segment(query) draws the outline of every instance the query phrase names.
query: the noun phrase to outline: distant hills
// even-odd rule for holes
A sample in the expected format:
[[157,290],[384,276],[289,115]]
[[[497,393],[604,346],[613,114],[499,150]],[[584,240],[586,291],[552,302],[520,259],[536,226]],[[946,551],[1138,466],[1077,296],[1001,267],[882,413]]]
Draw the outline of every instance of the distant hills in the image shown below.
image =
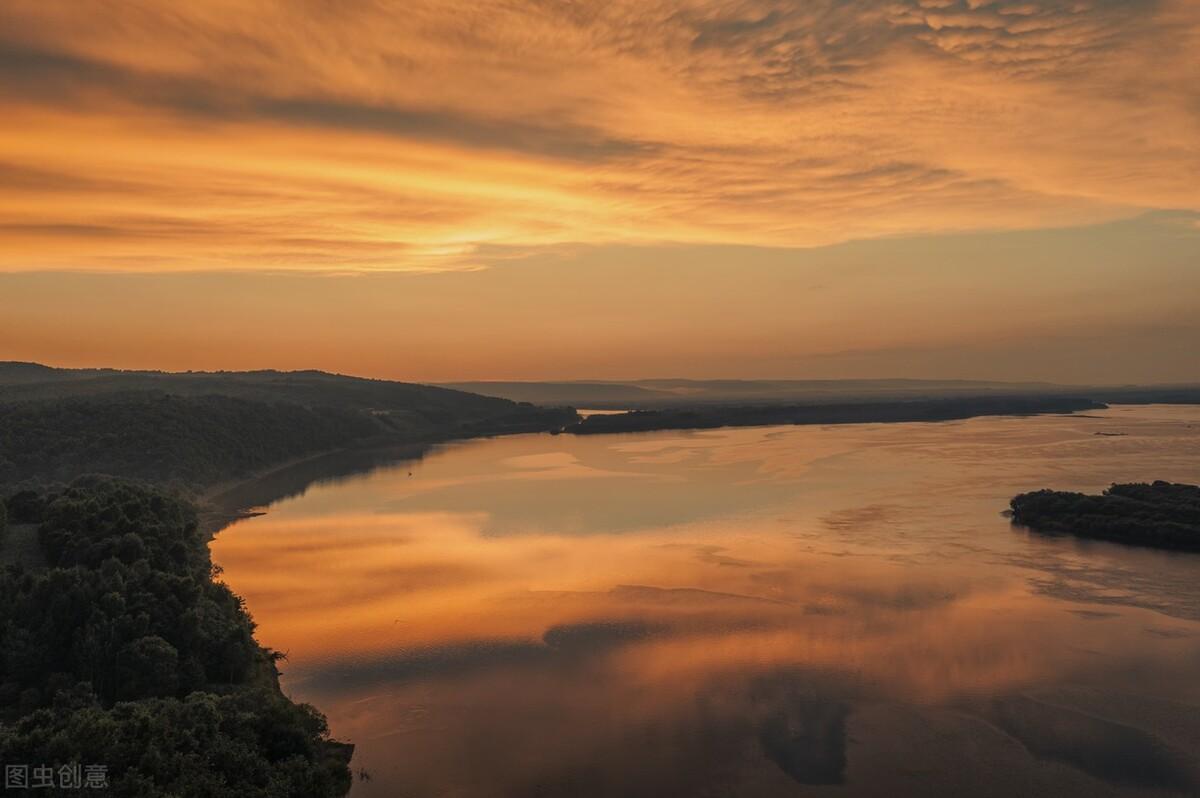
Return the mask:
[[57,369],[38,364],[0,362],[0,484],[67,482],[83,473],[99,472],[194,490],[317,453],[364,442],[411,443],[481,435],[558,429],[578,418],[571,409],[550,409],[439,387],[350,377],[315,371],[194,372],[182,373],[96,369]]
[[[1067,412],[1108,403],[1161,402],[1200,403],[1200,386],[1089,386],[949,380],[710,380],[654,379],[632,381],[464,382],[434,386],[346,376],[316,371],[174,372],[52,368],[36,363],[0,362],[0,486],[68,482],[81,474],[97,472],[175,486],[192,493],[324,452],[367,444],[424,443],[455,438],[532,431],[606,432],[735,425],[925,420],[1012,413]],[[579,425],[575,408],[654,411],[592,419]]]
[[176,372],[146,371],[125,371],[109,369],[59,369],[32,363],[0,362],[0,402],[28,399],[42,399],[122,393],[136,391],[156,391],[182,396],[218,395],[260,401],[286,401],[307,406],[323,406],[425,416],[453,413],[475,418],[482,418],[513,410],[513,402],[442,387],[345,376],[318,371]]
[[260,401],[286,401],[309,406],[337,407],[389,413],[395,422],[407,415],[427,419],[446,413],[483,419],[512,409],[512,403],[595,409],[652,409],[717,404],[817,404],[992,396],[1080,396],[1107,403],[1200,403],[1200,383],[1164,385],[1068,385],[1045,382],[1013,382],[973,380],[879,379],[816,380],[722,379],[706,380],[680,379],[532,381],[462,381],[427,385],[348,376],[318,371],[175,372],[104,369],[66,369],[25,362],[0,362],[0,403],[24,399],[59,398],[151,390],[183,396],[221,395]]
[[563,405],[591,409],[660,409],[712,405],[817,404],[937,399],[991,396],[1081,396],[1105,403],[1180,402],[1200,402],[1200,383],[1187,385],[1127,386],[1085,386],[1035,382],[1012,382],[956,380],[886,379],[872,380],[720,380],[650,379],[627,381],[573,381],[539,382],[490,381],[442,383],[443,387],[538,404]]

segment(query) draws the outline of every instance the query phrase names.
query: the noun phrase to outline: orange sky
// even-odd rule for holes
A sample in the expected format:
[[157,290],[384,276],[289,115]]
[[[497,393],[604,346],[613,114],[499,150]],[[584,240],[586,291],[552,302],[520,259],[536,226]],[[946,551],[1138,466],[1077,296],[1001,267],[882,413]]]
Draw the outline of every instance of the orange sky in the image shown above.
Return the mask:
[[1193,0],[709,0],[306,2],[96,2],[69,4],[9,0],[0,14],[0,357],[79,365],[180,368],[313,367],[408,379],[688,376],[957,376],[1125,381],[1200,379],[1194,353],[1200,334],[1200,8]]

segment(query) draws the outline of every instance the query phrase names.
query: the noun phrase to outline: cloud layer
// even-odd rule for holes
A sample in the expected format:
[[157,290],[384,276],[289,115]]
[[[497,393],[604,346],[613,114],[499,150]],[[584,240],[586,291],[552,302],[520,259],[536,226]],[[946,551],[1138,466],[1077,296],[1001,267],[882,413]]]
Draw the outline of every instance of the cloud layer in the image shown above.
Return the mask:
[[257,3],[224,2],[51,4],[16,0],[0,7],[0,183],[0,269],[401,271],[479,268],[497,251],[523,254],[568,245],[683,243],[805,247],[869,237],[1087,224],[1128,217],[1153,208],[1200,209],[1200,6],[1189,0],[612,0],[603,3],[537,0]]

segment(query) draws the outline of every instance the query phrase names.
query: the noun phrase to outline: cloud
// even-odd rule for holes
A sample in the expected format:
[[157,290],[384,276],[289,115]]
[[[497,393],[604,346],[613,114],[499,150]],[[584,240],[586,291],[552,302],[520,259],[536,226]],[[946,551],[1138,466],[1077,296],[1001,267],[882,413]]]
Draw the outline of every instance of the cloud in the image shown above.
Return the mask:
[[185,79],[146,74],[105,62],[58,53],[38,51],[0,40],[0,91],[12,98],[54,105],[69,101],[94,105],[108,102],[159,109],[226,122],[267,122],[386,134],[404,139],[432,140],[479,148],[509,150],[536,155],[586,160],[645,152],[653,148],[645,142],[607,138],[603,132],[570,125],[555,127],[535,124],[527,120],[492,120],[473,117],[469,113],[416,107],[396,107],[318,97],[283,98],[246,91],[239,85],[219,85],[200,77]]
[[[1200,335],[1194,297],[1200,294],[1200,213],[1159,213],[1104,225],[1064,229],[878,239],[810,249],[704,245],[547,247],[531,254],[523,247],[487,247],[463,262],[487,266],[483,270],[419,274],[376,274],[333,281],[302,273],[161,274],[163,241],[139,239],[146,274],[0,273],[0,358],[135,368],[319,368],[346,373],[440,382],[464,379],[628,379],[635,376],[836,378],[893,376],[962,377],[1090,383],[1197,381],[1195,347]],[[367,241],[341,248],[336,238],[312,239],[282,225],[268,243],[242,239],[234,253],[210,243],[213,255],[262,265],[262,253],[278,253],[279,272],[289,251],[322,258],[323,271],[338,274],[388,262],[388,245]],[[61,253],[107,251],[121,238],[44,235],[32,244]],[[713,491],[701,513],[725,515],[750,495],[742,488],[730,495]],[[643,504],[671,504],[671,491],[655,485]],[[395,248],[392,256],[429,261],[432,255]],[[91,265],[130,269],[126,255]]]
[[1200,208],[1200,78],[1193,53],[1200,44],[1200,8],[1185,0],[811,0],[614,0],[604,3],[557,0],[239,4],[214,0],[185,4],[95,2],[84,8],[17,1],[0,10],[0,107],[10,124],[0,134],[0,160],[8,196],[0,200],[0,269],[428,270],[478,267],[489,247],[531,252],[569,245],[677,243],[807,247],[871,237],[1088,224],[1132,216],[1150,208]]

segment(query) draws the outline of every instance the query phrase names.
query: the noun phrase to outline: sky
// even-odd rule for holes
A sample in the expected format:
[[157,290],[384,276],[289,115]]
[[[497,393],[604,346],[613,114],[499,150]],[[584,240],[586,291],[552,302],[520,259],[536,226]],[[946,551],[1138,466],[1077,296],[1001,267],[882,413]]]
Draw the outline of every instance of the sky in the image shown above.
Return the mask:
[[64,365],[178,369],[307,368],[419,381],[667,377],[919,377],[1111,382],[1200,382],[1200,2],[1184,0],[342,0],[54,3],[5,0],[0,12],[0,357]]

